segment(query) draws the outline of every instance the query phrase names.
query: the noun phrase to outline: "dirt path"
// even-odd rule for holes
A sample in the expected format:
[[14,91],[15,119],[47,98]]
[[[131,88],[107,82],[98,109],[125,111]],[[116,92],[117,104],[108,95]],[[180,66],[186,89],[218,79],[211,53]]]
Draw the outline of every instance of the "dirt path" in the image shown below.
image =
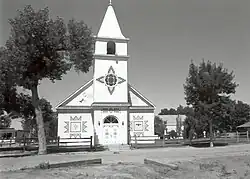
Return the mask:
[[17,170],[22,168],[36,166],[41,163],[46,162],[52,163],[74,161],[84,159],[102,158],[104,164],[115,164],[121,162],[143,164],[145,158],[160,159],[168,162],[183,161],[187,161],[197,159],[214,157],[229,156],[236,156],[249,155],[250,147],[250,143],[245,145],[236,145],[224,147],[206,148],[194,148],[190,147],[178,148],[170,148],[148,149],[144,149],[128,151],[120,152],[120,154],[113,154],[112,152],[104,151],[106,152],[86,153],[53,154],[41,156],[33,156],[17,158],[0,158],[0,171]]
[[148,166],[143,164],[135,163],[128,163],[108,164],[99,166],[83,167],[74,167],[54,169],[44,170],[36,170],[14,171],[4,172],[0,173],[1,179],[13,178],[18,179],[26,178],[47,179],[52,179],[56,178],[61,179],[66,179],[70,178],[75,179],[139,179],[250,179],[250,156],[232,156],[228,157],[222,156],[224,157],[208,158],[201,160],[186,161],[182,162],[178,162],[179,168],[178,170],[172,170],[168,168],[160,167]]

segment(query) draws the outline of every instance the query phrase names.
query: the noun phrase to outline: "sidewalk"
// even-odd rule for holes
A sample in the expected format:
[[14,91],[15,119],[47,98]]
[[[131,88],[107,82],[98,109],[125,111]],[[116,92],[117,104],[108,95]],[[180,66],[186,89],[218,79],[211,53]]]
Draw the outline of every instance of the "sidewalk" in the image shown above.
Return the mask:
[[176,161],[189,160],[212,157],[221,156],[245,155],[249,155],[250,148],[250,144],[246,144],[244,145],[236,145],[223,147],[205,148],[195,148],[191,147],[175,148],[169,148],[147,149],[142,149],[127,151],[123,151],[118,154],[108,151],[98,152],[86,152],[68,153],[56,154],[40,155],[24,157],[16,158],[0,158],[0,171],[17,170],[24,168],[31,168],[43,163],[49,162],[50,164],[54,164],[62,162],[70,162],[82,160],[102,159],[102,164],[108,164],[121,162],[132,163],[139,163],[143,164],[145,158],[149,159],[164,160],[164,162],[172,162]]

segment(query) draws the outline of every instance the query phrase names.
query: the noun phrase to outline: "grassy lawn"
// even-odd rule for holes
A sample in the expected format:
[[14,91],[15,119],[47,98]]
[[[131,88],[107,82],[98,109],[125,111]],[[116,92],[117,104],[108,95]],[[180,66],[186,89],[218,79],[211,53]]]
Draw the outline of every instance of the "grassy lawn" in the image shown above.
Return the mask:
[[181,162],[177,162],[179,169],[177,170],[172,170],[168,168],[149,166],[143,164],[129,163],[121,163],[87,167],[76,167],[64,168],[41,170],[32,170],[14,171],[4,172],[0,173],[2,179],[12,178],[21,179],[21,178],[52,179],[56,178],[59,179],[66,179],[70,178],[79,179],[102,179],[106,178],[121,179],[161,179],[165,178],[178,179],[195,179],[193,178],[202,179],[243,179],[250,178],[250,156],[246,155],[244,156],[235,156],[211,158]]

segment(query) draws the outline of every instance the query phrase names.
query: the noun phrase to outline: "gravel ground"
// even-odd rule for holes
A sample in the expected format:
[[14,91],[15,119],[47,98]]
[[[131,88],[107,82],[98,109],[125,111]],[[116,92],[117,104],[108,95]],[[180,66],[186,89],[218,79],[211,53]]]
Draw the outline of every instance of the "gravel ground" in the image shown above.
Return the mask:
[[185,161],[174,162],[178,164],[179,168],[178,170],[172,170],[168,168],[150,166],[138,163],[126,163],[108,164],[99,166],[85,167],[72,167],[55,169],[41,170],[32,170],[16,171],[2,172],[0,176],[3,179],[8,179],[12,178],[19,179],[25,178],[44,179],[55,179],[53,178],[62,179],[105,179],[103,178],[110,179],[165,179],[169,178],[174,179],[250,179],[250,156],[246,155],[247,156],[234,156],[214,158],[208,158],[200,160]]
[[[190,147],[180,148],[170,148],[148,149],[144,149],[120,152],[120,154],[114,154],[111,152],[81,153],[74,153],[54,154],[39,156],[35,156],[15,158],[0,158],[0,178],[63,178],[84,178],[88,179],[93,178],[120,178],[125,179],[134,178],[138,179],[147,178],[173,178],[182,179],[195,178],[194,176],[199,179],[220,178],[244,179],[243,178],[250,179],[249,163],[250,159],[249,155],[250,145],[246,144],[247,145],[238,145],[222,147],[208,148],[194,148]],[[100,166],[82,167],[76,167],[55,169],[43,170],[24,170],[14,171],[22,168],[36,166],[44,162],[54,163],[79,160],[84,159],[92,159],[95,158],[101,158],[104,164]],[[176,163],[180,169],[176,171],[173,171],[166,168],[154,167],[148,166],[143,164],[145,158],[158,160],[164,163]]]

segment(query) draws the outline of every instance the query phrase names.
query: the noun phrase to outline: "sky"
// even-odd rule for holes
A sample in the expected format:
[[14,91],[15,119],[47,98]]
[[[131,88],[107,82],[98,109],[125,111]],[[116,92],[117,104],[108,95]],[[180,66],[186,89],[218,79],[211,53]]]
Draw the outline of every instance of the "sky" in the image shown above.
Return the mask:
[[[218,63],[222,62],[229,71],[234,71],[235,76],[235,80],[239,85],[233,98],[250,104],[250,79],[250,0],[153,0],[113,0],[112,3],[121,28],[124,35],[130,39],[128,50],[130,58],[128,63],[129,73],[129,82],[139,91],[156,105],[156,113],[159,113],[162,108],[176,107],[180,104],[185,105],[183,85],[188,74],[188,69],[191,59],[198,65],[203,59]],[[62,17],[67,21],[72,18],[79,20],[83,20],[88,26],[92,28],[94,34],[97,34],[108,5],[110,0],[19,0],[0,0],[0,45],[4,45],[9,35],[10,27],[7,19],[15,17],[17,9],[22,9],[25,5],[30,4],[35,8],[42,8],[48,6],[52,18],[58,16]],[[54,107],[63,100],[70,94],[92,78],[93,73],[92,68],[88,74],[78,74],[72,71],[67,74],[62,80],[55,83],[54,84],[47,80],[42,81],[39,90],[40,97],[43,97],[50,101]]]

